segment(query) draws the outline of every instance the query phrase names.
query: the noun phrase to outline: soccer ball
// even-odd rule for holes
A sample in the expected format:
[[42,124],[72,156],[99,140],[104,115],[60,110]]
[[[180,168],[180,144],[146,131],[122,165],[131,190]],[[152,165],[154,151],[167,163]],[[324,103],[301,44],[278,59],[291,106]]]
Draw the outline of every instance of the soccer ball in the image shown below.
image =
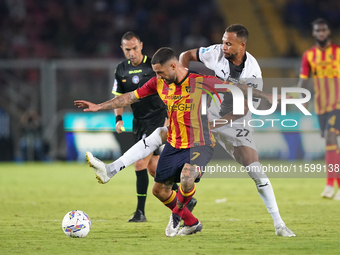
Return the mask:
[[62,228],[65,234],[70,237],[75,237],[80,238],[84,237],[89,233],[91,226],[91,221],[88,215],[82,211],[78,210],[74,210],[69,212],[64,216],[62,223]]

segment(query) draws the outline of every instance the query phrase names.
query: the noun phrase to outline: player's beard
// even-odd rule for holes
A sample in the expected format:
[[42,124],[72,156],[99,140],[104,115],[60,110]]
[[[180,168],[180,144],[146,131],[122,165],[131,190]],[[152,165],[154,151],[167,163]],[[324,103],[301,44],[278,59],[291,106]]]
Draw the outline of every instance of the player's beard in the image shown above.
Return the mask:
[[227,54],[229,55],[224,54],[225,58],[231,61],[235,59],[237,55],[237,53],[233,53],[235,54]]
[[329,41],[329,38],[327,38],[323,40],[317,40],[318,45],[322,48],[326,46]]
[[163,78],[163,79],[165,82],[165,83],[169,85],[176,82],[176,78],[177,77],[173,76],[171,77],[170,77],[166,79]]

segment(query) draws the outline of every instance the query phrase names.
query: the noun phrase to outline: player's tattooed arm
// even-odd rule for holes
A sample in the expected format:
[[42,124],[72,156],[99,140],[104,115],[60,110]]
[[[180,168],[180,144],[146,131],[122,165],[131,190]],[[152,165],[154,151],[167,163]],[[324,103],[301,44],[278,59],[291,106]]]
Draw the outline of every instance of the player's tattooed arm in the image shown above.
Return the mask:
[[78,100],[74,101],[74,104],[80,108],[85,108],[84,111],[94,112],[102,110],[106,110],[120,108],[131,104],[138,101],[138,99],[135,95],[134,92],[128,92],[130,93],[123,94],[119,96],[100,104],[95,104],[91,102],[83,100]]
[[99,104],[100,108],[100,110],[105,110],[121,108],[123,107],[131,104],[138,101],[138,99],[135,95],[134,92],[128,92],[130,93],[123,94],[110,100],[103,103]]

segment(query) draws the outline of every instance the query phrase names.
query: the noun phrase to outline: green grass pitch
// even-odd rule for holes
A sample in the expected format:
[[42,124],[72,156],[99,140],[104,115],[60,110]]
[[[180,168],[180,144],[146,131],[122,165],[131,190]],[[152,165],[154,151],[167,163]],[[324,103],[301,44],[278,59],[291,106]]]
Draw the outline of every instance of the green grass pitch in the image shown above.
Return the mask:
[[[257,192],[253,181],[249,178],[204,178],[198,183],[195,197],[199,200],[193,214],[201,220],[203,227],[202,232],[191,236],[169,238],[165,236],[164,231],[169,219],[170,211],[151,194],[152,181],[151,177],[146,208],[147,223],[126,223],[136,207],[135,176],[132,166],[124,170],[103,186],[97,183],[93,171],[84,163],[28,163],[24,164],[0,163],[0,254],[179,254],[338,254],[339,235],[339,214],[340,202],[319,198],[325,183],[325,178],[271,178],[281,215],[287,225],[298,236],[289,238],[275,236],[272,220]],[[78,239],[69,238],[62,231],[61,222],[65,214],[72,209],[84,210],[92,219],[92,228],[87,237]],[[270,161],[271,164],[291,164],[286,162]]]

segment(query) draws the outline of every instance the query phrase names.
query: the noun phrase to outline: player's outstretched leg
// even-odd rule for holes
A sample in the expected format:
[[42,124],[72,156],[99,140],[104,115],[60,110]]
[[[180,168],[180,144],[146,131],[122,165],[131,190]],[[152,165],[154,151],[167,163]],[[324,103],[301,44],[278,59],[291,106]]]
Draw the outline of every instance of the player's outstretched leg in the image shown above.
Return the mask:
[[157,149],[164,143],[166,139],[167,129],[166,127],[160,127],[155,130],[151,135],[141,140],[134,145],[128,150],[118,159],[111,163],[106,165],[110,172],[113,174],[111,178],[117,173],[128,166],[138,161],[147,157]]
[[86,152],[86,156],[87,162],[88,163],[90,167],[92,167],[96,175],[96,179],[97,179],[99,183],[104,184],[108,182],[117,172],[110,172],[106,164],[100,160],[93,156],[91,152]]
[[133,146],[119,158],[115,161],[109,164],[106,164],[93,156],[91,152],[86,152],[86,158],[88,163],[94,170],[96,174],[99,183],[103,184],[108,182],[113,176],[126,167],[133,163],[146,157],[152,153],[164,143],[166,137],[167,131],[167,127],[160,127],[155,130],[151,135],[141,140]]
[[275,196],[271,183],[267,176],[263,171],[260,162],[254,162],[247,167],[249,176],[253,179],[256,185],[258,192],[266,207],[268,211],[272,217],[275,229],[275,234],[279,236],[289,236],[287,237],[295,236],[295,234],[285,226],[285,224],[280,215]]
[[152,153],[162,145],[166,142],[167,128],[165,127],[159,127],[151,134],[145,138],[142,139],[134,145],[119,158],[121,160],[125,167],[126,167],[133,163],[146,157]]

